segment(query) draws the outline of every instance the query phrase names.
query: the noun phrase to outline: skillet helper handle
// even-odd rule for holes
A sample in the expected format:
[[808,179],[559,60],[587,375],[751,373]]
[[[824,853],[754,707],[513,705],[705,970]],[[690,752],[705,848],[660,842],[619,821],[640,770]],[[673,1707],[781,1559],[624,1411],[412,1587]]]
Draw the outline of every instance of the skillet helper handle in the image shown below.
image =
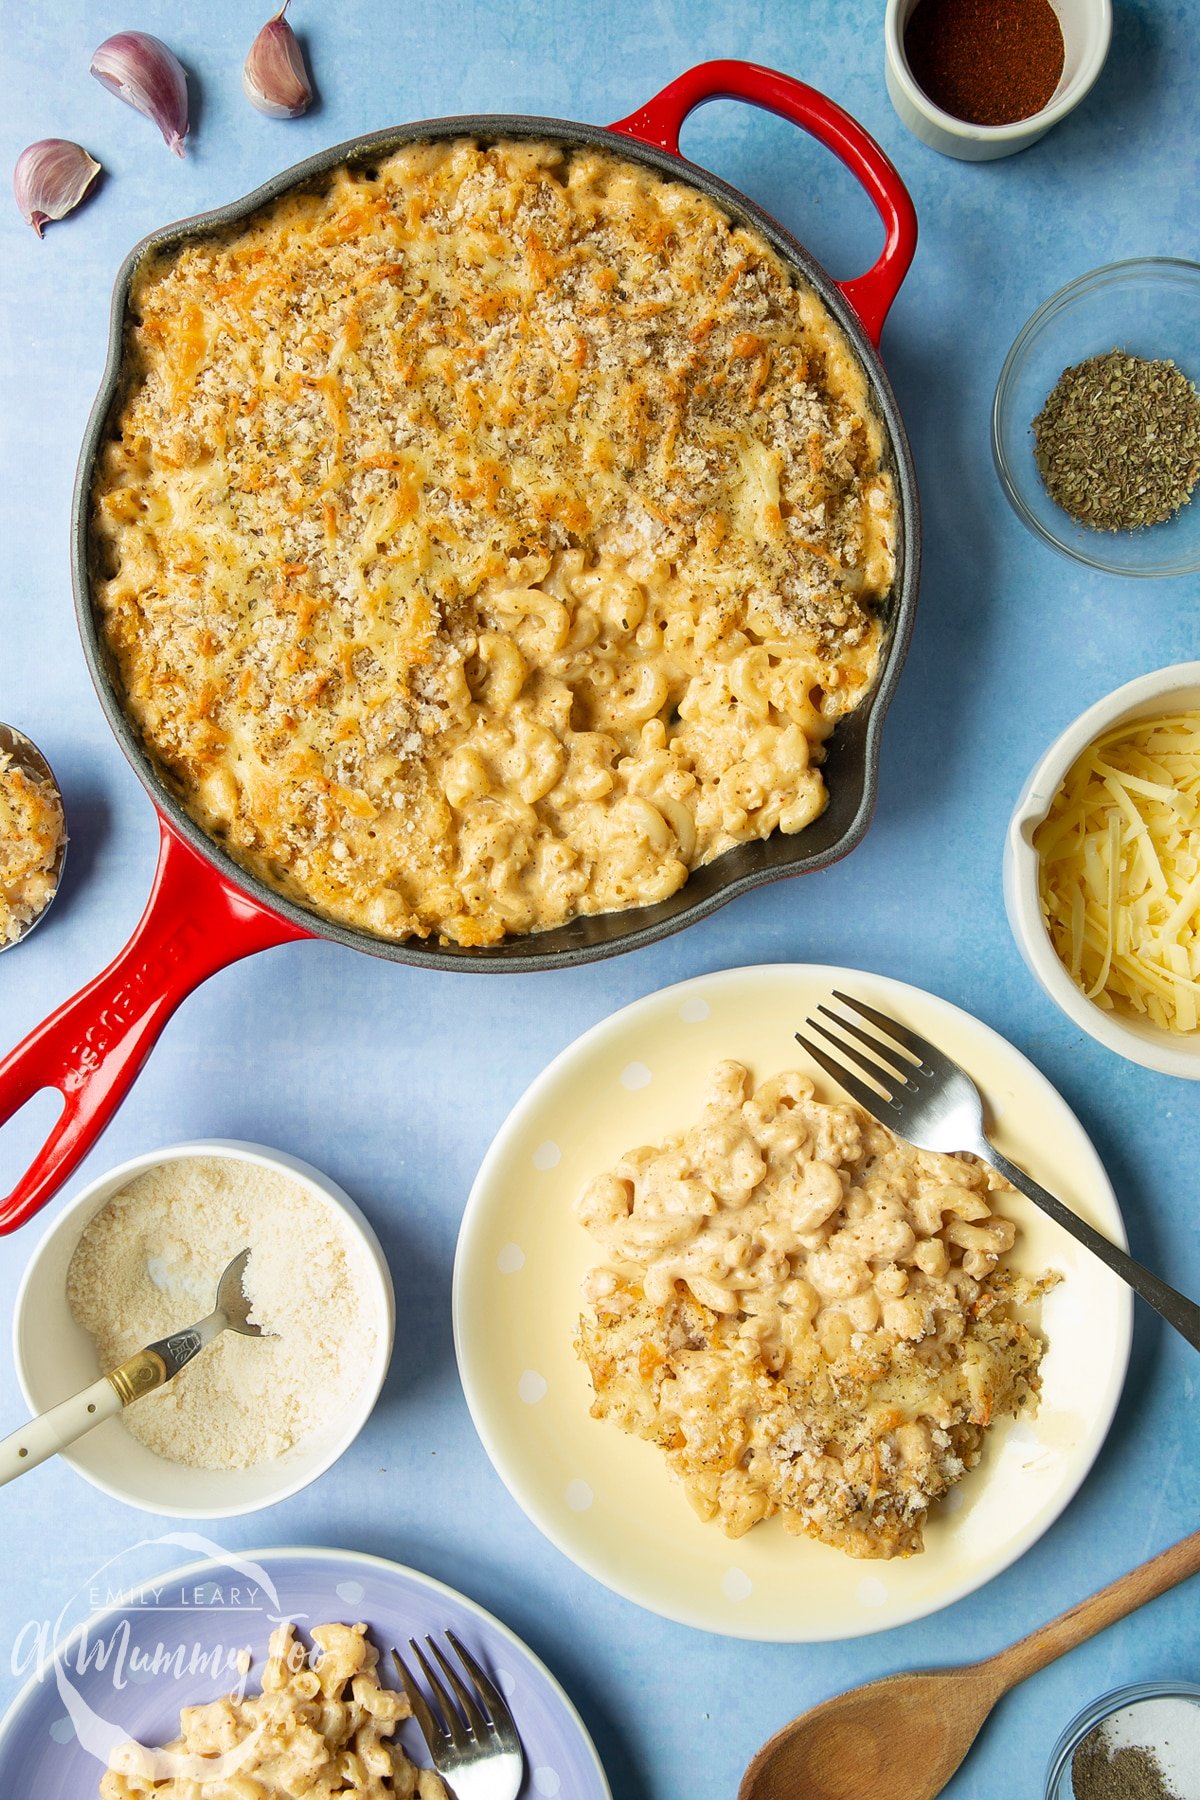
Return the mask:
[[847,166],[863,186],[881,218],[886,234],[884,249],[873,267],[860,277],[836,284],[857,314],[871,342],[878,347],[883,324],[913,259],[917,238],[917,221],[914,205],[895,166],[865,129],[836,103],[808,85],[781,72],[740,60],[722,59],[699,64],[676,79],[633,114],[608,128],[679,155],[679,134],[686,119],[698,106],[718,98],[741,100],[775,114],[809,132]]
[[257,950],[309,935],[237,891],[163,821],[159,859],[149,902],[130,940],[110,965],[38,1027],[0,1063],[0,1126],[7,1122],[42,1088],[58,1088],[65,1105],[42,1149],[12,1192],[0,1201],[0,1236],[16,1229],[49,1200],[97,1141],[133,1082],[160,1033],[180,1002],[213,972]]
[[[147,1354],[143,1351],[109,1376],[105,1376],[32,1420],[27,1425],[0,1442],[0,1485],[5,1485],[28,1470],[38,1466],[106,1420],[120,1414],[128,1401],[162,1384],[166,1369],[159,1358],[157,1373],[144,1360]],[[124,1390],[119,1384],[123,1379],[128,1383]]]

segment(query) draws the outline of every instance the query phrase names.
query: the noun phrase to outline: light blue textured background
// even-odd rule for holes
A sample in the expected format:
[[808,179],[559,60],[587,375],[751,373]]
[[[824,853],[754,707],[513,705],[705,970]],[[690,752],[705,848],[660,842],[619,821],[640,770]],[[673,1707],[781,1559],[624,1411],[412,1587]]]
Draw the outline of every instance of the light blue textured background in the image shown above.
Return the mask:
[[[1004,1032],[1056,1082],[1094,1136],[1119,1191],[1135,1252],[1198,1293],[1197,1088],[1128,1066],[1075,1032],[1034,987],[1011,942],[999,894],[1002,831],[1026,771],[1058,730],[1101,693],[1148,669],[1200,653],[1196,578],[1143,586],[1081,572],[1033,542],[1005,505],[989,462],[988,407],[1002,356],[1028,312],[1061,283],[1114,256],[1195,254],[1200,8],[1167,0],[1118,0],[1114,52],[1086,105],[1029,153],[988,166],[947,162],[905,134],[883,85],[882,5],[866,0],[441,0],[439,5],[293,0],[319,85],[321,103],[300,123],[265,121],[241,97],[239,63],[267,8],[254,0],[29,1],[4,7],[0,168],[41,135],[79,137],[107,170],[94,202],[39,242],[0,198],[0,715],[40,741],[63,779],[73,836],[65,890],[44,930],[0,963],[0,1037],[5,1048],[104,964],[130,933],[147,893],[157,840],[154,813],[102,720],[78,647],[69,593],[67,525],[74,457],[102,366],[110,284],[125,250],[158,223],[225,201],[323,145],[393,122],[457,112],[528,111],[603,122],[625,114],[687,65],[713,55],[743,55],[798,74],[843,102],[882,140],[911,188],[922,225],[917,261],[884,336],[884,352],[913,441],[925,506],[925,574],[915,641],[886,733],[878,818],[861,849],[831,872],[757,892],[657,948],[574,972],[527,978],[441,975],[385,965],[319,942],[276,950],[217,976],[179,1011],[85,1175],[144,1149],[189,1136],[234,1135],[288,1148],[329,1170],[372,1214],[390,1254],[401,1299],[394,1372],[370,1428],[341,1466],[293,1502],[221,1531],[231,1546],[310,1540],[394,1555],[458,1586],[503,1616],[560,1674],[595,1734],[618,1800],[728,1798],[754,1748],[792,1714],[841,1688],[893,1670],[983,1656],[1200,1523],[1196,1354],[1143,1312],[1121,1413],[1093,1475],[1062,1521],[1010,1572],[938,1618],[882,1636],[816,1649],[737,1644],[671,1626],[606,1593],[539,1539],[493,1475],[472,1430],[455,1375],[448,1308],[453,1247],[463,1200],[490,1137],[528,1081],[584,1026],[663,983],[742,961],[808,959],[875,968],[938,991]],[[1179,1590],[1031,1682],[1003,1704],[950,1793],[985,1800],[1034,1800],[1053,1739],[1077,1708],[1107,1687],[1134,1679],[1200,1675],[1196,1588]],[[783,123],[719,102],[686,128],[686,150],[768,206],[843,278],[874,259],[878,225],[843,169]],[[102,1560],[154,1527],[54,1464],[0,1496],[0,1700],[9,1697],[8,1646],[25,1619],[51,1615]],[[86,74],[91,50],[109,32],[135,24],[167,38],[194,74],[198,118],[184,163]],[[7,1313],[38,1224],[0,1245],[0,1301]],[[6,1342],[0,1349],[0,1429],[23,1416]],[[0,1144],[10,1178],[28,1131]]]

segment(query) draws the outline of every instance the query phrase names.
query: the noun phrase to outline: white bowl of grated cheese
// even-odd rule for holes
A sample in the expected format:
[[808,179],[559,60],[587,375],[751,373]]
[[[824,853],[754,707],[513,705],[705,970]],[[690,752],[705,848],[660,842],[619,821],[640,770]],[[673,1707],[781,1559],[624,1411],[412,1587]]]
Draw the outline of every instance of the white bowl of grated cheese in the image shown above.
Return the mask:
[[[1188,875],[1200,835],[1191,799],[1175,833],[1170,829],[1171,807],[1144,774],[1123,775],[1097,754],[1098,741],[1150,721],[1177,721],[1182,714],[1200,714],[1200,661],[1162,668],[1125,684],[1090,707],[1054,741],[1028,778],[1011,818],[1004,853],[1004,898],[1009,921],[1024,961],[1047,994],[1078,1027],[1128,1060],[1164,1074],[1200,1081],[1200,966],[1200,868]],[[1080,891],[1089,896],[1085,909],[1076,902],[1080,938],[1087,923],[1093,942],[1117,947],[1092,980],[1075,978],[1054,944],[1042,874],[1048,844],[1035,838],[1068,780],[1079,795],[1105,790],[1099,807],[1079,799],[1055,853],[1078,860]],[[1097,999],[1088,993],[1115,963],[1125,990],[1144,989],[1136,1007],[1100,988]],[[1182,756],[1200,778],[1200,731],[1179,725],[1175,737],[1192,745]],[[1107,897],[1102,890],[1116,850],[1116,870]],[[1060,945],[1069,938],[1070,923],[1058,916]],[[1176,1018],[1175,1030],[1160,1023],[1165,1011]],[[1153,885],[1161,890],[1162,906],[1154,906]],[[1118,918],[1130,906],[1135,910],[1129,922]]]
[[95,1487],[136,1507],[172,1517],[218,1518],[259,1510],[290,1497],[328,1469],[358,1435],[374,1407],[390,1362],[395,1324],[394,1293],[385,1255],[368,1221],[345,1192],[310,1165],[279,1151],[231,1140],[200,1140],[157,1150],[126,1162],[90,1184],[58,1215],[33,1254],[18,1293],[14,1318],[14,1359],[22,1391],[32,1413],[44,1412],[147,1343],[194,1323],[212,1309],[220,1270],[244,1246],[252,1249],[244,1285],[263,1338],[224,1334],[167,1386],[144,1397],[61,1453]]

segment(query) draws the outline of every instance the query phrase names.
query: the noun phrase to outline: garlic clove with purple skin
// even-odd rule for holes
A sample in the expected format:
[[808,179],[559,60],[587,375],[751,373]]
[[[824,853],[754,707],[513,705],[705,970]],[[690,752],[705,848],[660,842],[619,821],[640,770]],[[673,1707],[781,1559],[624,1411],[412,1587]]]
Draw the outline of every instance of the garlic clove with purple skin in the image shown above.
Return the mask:
[[184,154],[183,140],[189,130],[186,73],[176,57],[164,43],[146,32],[128,31],[111,36],[95,52],[90,67],[91,74],[133,108],[151,119],[159,128],[168,146],[181,158]]
[[79,204],[100,172],[101,166],[78,144],[68,140],[46,139],[30,145],[18,156],[13,175],[13,190],[19,209],[40,238],[46,223],[59,220]]
[[314,95],[299,42],[285,17],[288,0],[279,12],[264,25],[254,40],[243,67],[243,89],[250,102],[268,116],[294,118],[306,111]]

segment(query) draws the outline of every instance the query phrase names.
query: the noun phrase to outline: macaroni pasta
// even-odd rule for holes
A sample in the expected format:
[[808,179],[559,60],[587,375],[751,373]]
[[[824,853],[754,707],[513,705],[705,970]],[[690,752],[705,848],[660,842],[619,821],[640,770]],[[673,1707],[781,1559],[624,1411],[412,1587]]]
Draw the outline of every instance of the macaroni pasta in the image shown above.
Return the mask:
[[660,1445],[698,1513],[736,1537],[776,1513],[787,1527],[863,1557],[918,1553],[928,1508],[978,1461],[988,1422],[1034,1401],[1042,1343],[1015,1310],[1041,1291],[998,1267],[1016,1232],[997,1205],[1011,1189],[978,1161],[916,1150],[848,1104],[822,1105],[807,1077],[788,1071],[752,1090],[745,1067],[728,1061],[716,1069],[697,1123],[662,1145],[634,1149],[584,1190],[576,1210],[609,1259],[587,1279],[578,1346],[593,1379],[595,1415]]
[[437,1774],[417,1770],[394,1739],[397,1724],[411,1713],[404,1694],[380,1687],[376,1671],[378,1653],[365,1637],[365,1626],[330,1623],[312,1628],[313,1654],[295,1639],[292,1625],[281,1625],[272,1635],[260,1695],[240,1700],[232,1697],[182,1709],[180,1737],[162,1750],[129,1743],[117,1747],[99,1787],[100,1800],[316,1800],[337,1796],[361,1796],[363,1800],[449,1800]]
[[460,141],[409,147],[370,169],[341,169],[321,191],[288,195],[242,226],[150,259],[134,284],[125,394],[95,482],[95,595],[126,706],[163,773],[195,818],[249,870],[321,914],[392,939],[433,933],[468,946],[670,896],[695,868],[738,843],[804,828],[825,806],[821,747],[836,722],[870,691],[880,651],[878,608],[894,577],[895,502],[863,371],[825,307],[757,235],[730,222],[708,198],[598,150]]
[[62,804],[53,785],[21,768],[9,752],[0,751],[0,949],[16,941],[53,899],[66,836]]

